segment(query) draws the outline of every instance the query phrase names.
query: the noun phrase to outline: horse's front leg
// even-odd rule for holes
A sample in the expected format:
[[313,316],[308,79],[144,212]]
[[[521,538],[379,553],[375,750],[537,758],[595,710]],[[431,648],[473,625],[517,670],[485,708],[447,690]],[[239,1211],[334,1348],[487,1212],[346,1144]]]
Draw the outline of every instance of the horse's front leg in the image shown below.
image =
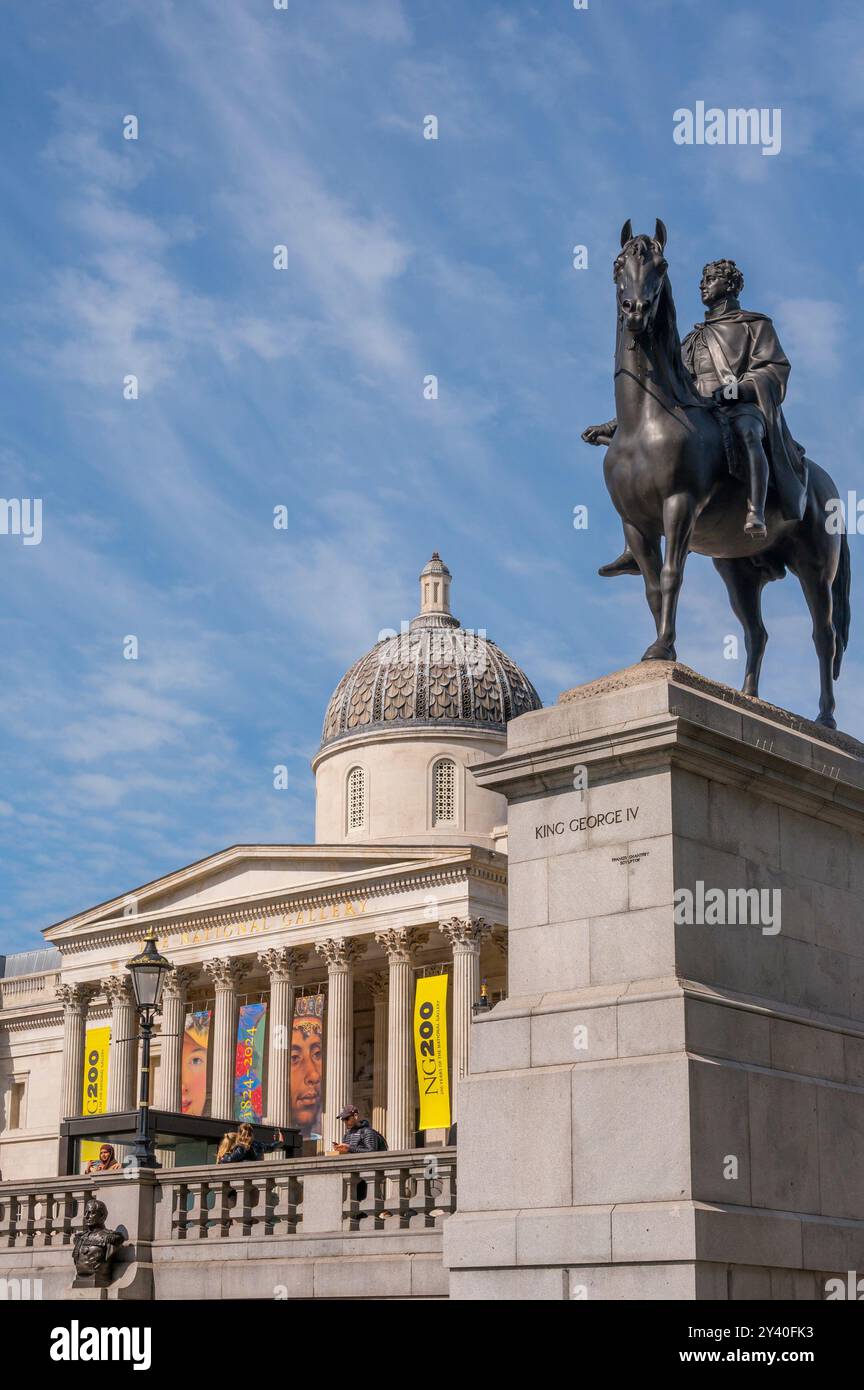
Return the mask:
[[661,615],[661,597],[660,576],[662,560],[659,537],[647,537],[635,525],[624,521],[623,528],[628,548],[636,560],[643,577],[647,601],[655,621],[655,626],[659,636]]
[[676,614],[685,565],[694,522],[694,508],[692,495],[677,494],[664,501],[663,516],[665,543],[664,561],[660,573],[660,616],[656,641],[644,653],[642,660],[675,660]]

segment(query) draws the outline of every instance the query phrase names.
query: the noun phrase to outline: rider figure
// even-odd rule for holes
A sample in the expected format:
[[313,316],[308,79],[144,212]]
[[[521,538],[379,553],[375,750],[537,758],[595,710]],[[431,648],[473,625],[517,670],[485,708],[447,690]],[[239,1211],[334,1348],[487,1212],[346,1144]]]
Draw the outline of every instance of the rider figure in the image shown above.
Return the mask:
[[[701,297],[706,309],[704,323],[697,324],[682,344],[682,358],[700,395],[712,400],[728,422],[746,460],[748,492],[745,534],[756,541],[767,536],[764,511],[769,477],[769,454],[783,516],[800,516],[804,498],[802,478],[806,478],[803,449],[793,441],[780,409],[791,365],[782,350],[770,317],[740,309],[739,297],[745,279],[733,260],[719,260],[705,265],[700,284]],[[617,560],[599,569],[603,576],[640,572],[628,547]],[[589,427],[582,436],[589,443],[610,444],[618,423],[613,420],[604,425]]]

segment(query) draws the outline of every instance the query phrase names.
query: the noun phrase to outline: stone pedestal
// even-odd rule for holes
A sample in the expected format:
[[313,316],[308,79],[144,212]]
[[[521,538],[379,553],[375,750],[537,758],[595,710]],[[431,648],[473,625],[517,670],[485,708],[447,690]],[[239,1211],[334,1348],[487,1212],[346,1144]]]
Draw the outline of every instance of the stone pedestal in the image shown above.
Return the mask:
[[509,798],[509,997],[472,1027],[470,1073],[459,1089],[459,1210],[444,1228],[451,1297],[467,1299],[822,1299],[827,1279],[864,1265],[864,746],[668,663],[646,663],[566,694],[554,708],[522,716],[509,725],[507,754],[476,772],[480,784]]

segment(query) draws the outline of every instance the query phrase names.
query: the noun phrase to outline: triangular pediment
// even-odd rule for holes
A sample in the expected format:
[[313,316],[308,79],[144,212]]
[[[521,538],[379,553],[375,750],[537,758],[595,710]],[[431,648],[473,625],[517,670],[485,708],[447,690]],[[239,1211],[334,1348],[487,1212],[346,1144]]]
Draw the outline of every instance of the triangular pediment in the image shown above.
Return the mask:
[[163,912],[174,913],[252,899],[258,896],[266,898],[335,882],[349,882],[370,872],[413,868],[453,856],[454,847],[347,845],[315,845],[289,846],[235,846],[130,891],[47,928],[43,934],[50,941],[58,943],[92,927],[132,916],[145,918]]

